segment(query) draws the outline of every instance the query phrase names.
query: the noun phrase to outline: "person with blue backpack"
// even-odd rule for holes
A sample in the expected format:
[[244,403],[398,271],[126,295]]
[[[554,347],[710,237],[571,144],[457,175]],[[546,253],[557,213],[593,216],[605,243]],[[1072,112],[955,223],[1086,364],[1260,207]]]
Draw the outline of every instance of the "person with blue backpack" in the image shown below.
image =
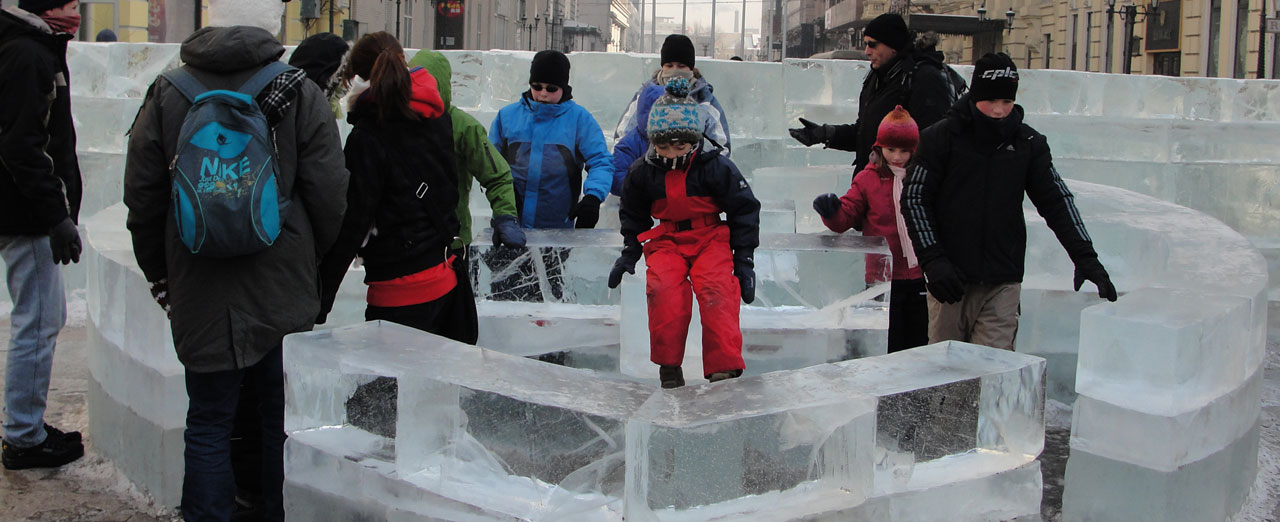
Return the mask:
[[285,4],[275,0],[211,0],[208,10],[209,26],[196,31],[181,44],[182,67],[162,74],[149,88],[130,132],[124,178],[124,197],[136,260],[158,303],[169,313],[176,355],[184,367],[188,399],[181,512],[185,520],[228,520],[234,510],[236,487],[232,472],[229,440],[242,379],[254,379],[262,428],[264,520],[283,520],[284,391],[281,343],[286,334],[311,330],[320,308],[318,264],[336,239],[346,206],[347,178],[337,126],[323,92],[299,70],[278,63],[285,50],[273,35],[279,31]]

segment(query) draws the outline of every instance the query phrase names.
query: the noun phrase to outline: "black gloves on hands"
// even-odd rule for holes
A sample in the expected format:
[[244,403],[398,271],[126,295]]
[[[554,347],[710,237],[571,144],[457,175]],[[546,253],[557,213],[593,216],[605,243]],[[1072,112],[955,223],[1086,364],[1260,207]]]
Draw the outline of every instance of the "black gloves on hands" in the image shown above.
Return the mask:
[[501,246],[522,248],[526,246],[526,238],[525,234],[517,222],[515,216],[498,216],[491,219],[491,224],[493,231],[493,237],[492,239],[494,246]]
[[949,304],[958,303],[963,297],[965,292],[964,283],[964,278],[957,267],[944,257],[937,257],[923,266],[925,274],[927,291],[934,296],[934,298],[943,303]]
[[168,288],[167,278],[163,278],[157,281],[150,282],[150,292],[155,300],[165,312],[167,317],[171,318],[171,307],[169,303]]
[[587,229],[594,228],[599,219],[599,208],[601,204],[601,200],[592,195],[585,195],[577,204],[574,209],[570,212],[569,217],[575,220],[574,228],[581,229]]
[[610,272],[607,286],[611,289],[617,288],[621,281],[624,272],[635,275],[635,266],[638,260],[632,259],[625,255],[621,255],[615,262]]
[[788,130],[791,136],[805,146],[811,146],[818,143],[826,143],[832,136],[834,132],[830,125],[822,125],[816,124],[804,118],[798,118],[803,126],[802,128],[793,128]]
[[745,249],[735,251],[733,256],[734,274],[739,281],[742,301],[747,304],[753,303],[755,296],[755,276],[754,269],[753,250],[746,250]]
[[1117,292],[1104,267],[1096,258],[1088,258],[1076,263],[1074,275],[1074,290],[1078,292],[1086,280],[1094,283],[1098,289],[1099,298],[1104,298],[1112,302],[1116,301],[1118,297]]
[[49,240],[53,259],[56,264],[63,264],[78,263],[82,249],[81,241],[75,224],[69,216],[53,227],[49,233]]
[[836,217],[841,207],[840,197],[833,193],[828,193],[819,196],[813,200],[813,208],[823,219],[830,219]]

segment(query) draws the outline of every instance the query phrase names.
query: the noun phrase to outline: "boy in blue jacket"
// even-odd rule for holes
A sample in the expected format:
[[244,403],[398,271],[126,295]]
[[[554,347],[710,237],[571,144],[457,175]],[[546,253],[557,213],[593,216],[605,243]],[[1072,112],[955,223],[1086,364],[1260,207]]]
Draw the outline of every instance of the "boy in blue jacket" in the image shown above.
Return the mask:
[[[489,139],[511,166],[519,224],[524,228],[594,228],[599,218],[599,207],[608,194],[613,182],[612,160],[601,129],[589,112],[572,100],[572,90],[569,84],[570,62],[562,52],[544,49],[534,56],[530,69],[529,88],[518,101],[501,109],[490,126]],[[532,260],[518,260],[525,253],[499,252],[495,249],[485,260],[494,271],[494,300],[543,301]],[[543,249],[542,254],[555,299],[560,299],[561,267],[568,253],[565,249]],[[584,166],[588,174],[583,178]]]

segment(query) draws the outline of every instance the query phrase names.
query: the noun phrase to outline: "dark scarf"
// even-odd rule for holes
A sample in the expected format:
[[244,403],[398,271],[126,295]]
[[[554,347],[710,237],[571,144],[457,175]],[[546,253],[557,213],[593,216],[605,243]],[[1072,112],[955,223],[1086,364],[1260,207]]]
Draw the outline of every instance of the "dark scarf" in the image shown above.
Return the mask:
[[1019,126],[1020,120],[1012,112],[1003,119],[995,119],[987,116],[978,109],[975,102],[970,101],[969,105],[973,124],[975,137],[981,152],[988,154],[1012,140]]

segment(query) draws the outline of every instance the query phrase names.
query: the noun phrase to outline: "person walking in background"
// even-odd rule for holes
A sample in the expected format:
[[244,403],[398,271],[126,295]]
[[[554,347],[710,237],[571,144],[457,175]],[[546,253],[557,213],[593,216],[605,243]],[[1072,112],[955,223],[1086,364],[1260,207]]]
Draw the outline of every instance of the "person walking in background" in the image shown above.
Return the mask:
[[932,67],[917,67],[917,60],[912,45],[912,37],[903,18],[895,13],[886,13],[872,20],[864,30],[863,42],[872,70],[865,78],[860,92],[857,121],[851,125],[820,125],[801,118],[802,128],[789,129],[791,136],[805,146],[821,143],[830,148],[855,152],[854,171],[861,172],[868,165],[872,148],[876,140],[879,123],[899,104],[910,112],[919,128],[924,129],[942,119],[952,101],[947,81],[940,69]]
[[615,146],[613,154],[614,179],[611,192],[619,196],[625,175],[632,164],[646,154],[650,145],[647,133],[647,117],[654,102],[665,93],[665,86],[670,79],[682,76],[691,82],[691,95],[698,103],[704,113],[702,134],[721,148],[724,155],[729,156],[731,147],[727,116],[714,95],[713,87],[695,66],[696,58],[694,45],[686,35],[672,34],[665,39],[660,53],[661,67],[637,90],[614,131]]
[[[754,251],[759,245],[759,202],[735,165],[713,143],[705,147],[698,102],[690,96],[689,80],[681,77],[668,81],[667,94],[655,101],[648,118],[647,134],[652,144],[643,161],[633,164],[624,184],[620,214],[625,247],[609,274],[608,287],[617,288],[624,272],[633,274],[642,252],[647,262],[646,286],[652,363],[658,364],[662,388],[673,388],[685,385],[682,364],[692,309],[692,294],[698,298],[703,328],[703,374],[710,382],[739,377],[745,368],[739,322],[740,302],[753,303],[755,290]],[[726,213],[726,220],[721,222],[720,213]]]
[[1023,121],[1023,108],[1015,104],[1019,78],[1017,68],[1007,54],[987,54],[976,63],[968,94],[960,99],[944,121],[923,131],[918,151],[908,166],[901,203],[909,233],[927,282],[929,317],[929,343],[956,340],[1013,350],[1016,336],[1027,238],[1022,204],[1025,193],[1061,243],[1075,265],[1074,288],[1078,291],[1085,280],[1095,283],[1101,297],[1115,302],[1118,293],[1099,259],[1070,192],[1053,165],[1047,139]]
[[0,109],[0,255],[5,263],[7,285],[13,304],[4,386],[4,419],[0,458],[6,470],[63,466],[84,455],[80,432],[63,432],[44,422],[56,340],[66,320],[66,301],[59,264],[78,262],[82,247],[77,227],[82,191],[81,175],[75,150],[76,136],[72,118],[66,48],[79,26],[78,0],[21,0],[0,10],[0,98],[6,101]]
[[[318,263],[336,238],[346,204],[348,173],[343,167],[338,129],[323,93],[299,71],[278,62],[285,49],[276,39],[285,4],[274,0],[211,0],[208,10],[209,26],[197,30],[182,43],[184,66],[161,75],[149,88],[130,132],[124,179],[124,196],[136,259],[159,305],[170,314],[174,346],[184,367],[188,399],[181,512],[186,521],[229,520],[234,509],[236,492],[229,442],[242,379],[254,380],[262,432],[262,483],[264,520],[283,521],[284,381],[281,342],[286,334],[311,330],[320,309]],[[191,197],[169,165],[234,152],[244,134],[221,130],[179,141],[196,93],[216,90],[246,89],[252,102],[235,104],[269,130],[272,153],[259,169],[246,168],[239,173],[274,171],[274,178],[259,177],[251,182],[277,187],[278,197],[261,200],[262,208],[275,211],[276,238],[256,252],[215,258],[204,243],[192,249],[189,206],[174,208],[175,192]],[[228,169],[205,173],[198,167],[191,174],[200,173],[198,197],[238,197],[240,182],[219,176]],[[205,231],[232,223],[205,220]],[[241,237],[257,237],[256,230],[240,229]]]
[[[899,105],[880,123],[870,165],[854,177],[851,188],[842,198],[832,193],[817,196],[812,205],[830,230],[839,233],[852,228],[859,230],[866,236],[885,237],[892,254],[891,283],[889,306],[888,353],[925,345],[928,339],[928,314],[925,283],[910,241],[899,202],[907,165],[919,142],[919,129],[907,111]],[[868,285],[883,282],[890,269],[887,256],[868,254],[866,258],[865,280]]]
[[400,43],[387,32],[376,32],[364,36],[354,44],[343,79],[348,82],[358,76],[367,79],[366,89],[352,91],[348,115],[353,127],[345,145],[346,164],[351,173],[346,215],[336,243],[321,265],[322,307],[320,321],[329,310],[352,260],[359,254],[366,272],[367,295],[366,320],[386,320],[474,345],[478,334],[475,302],[468,288],[460,288],[458,273],[467,269],[449,251],[460,229],[455,212],[459,198],[452,125],[434,76],[422,67],[407,68]]
[[340,99],[342,81],[339,73],[346,54],[351,46],[340,37],[332,33],[320,33],[305,38],[296,48],[289,58],[289,65],[303,70],[307,78],[317,85],[326,96],[336,119],[343,116]]
[[[590,113],[572,100],[569,59],[560,51],[544,50],[535,54],[530,68],[529,87],[519,100],[501,109],[490,126],[489,140],[507,161],[512,171],[518,220],[521,227],[543,229],[594,228],[599,218],[599,206],[608,195],[614,178],[610,156],[602,131]],[[485,261],[493,273],[491,299],[542,302],[549,297],[559,300],[563,295],[563,265],[568,258],[569,249],[547,247],[531,253],[520,249],[495,248],[486,254]],[[552,296],[543,295],[539,281],[545,273]],[[532,255],[538,255],[543,268],[539,268]],[[588,173],[585,179],[581,176],[585,165]]]

